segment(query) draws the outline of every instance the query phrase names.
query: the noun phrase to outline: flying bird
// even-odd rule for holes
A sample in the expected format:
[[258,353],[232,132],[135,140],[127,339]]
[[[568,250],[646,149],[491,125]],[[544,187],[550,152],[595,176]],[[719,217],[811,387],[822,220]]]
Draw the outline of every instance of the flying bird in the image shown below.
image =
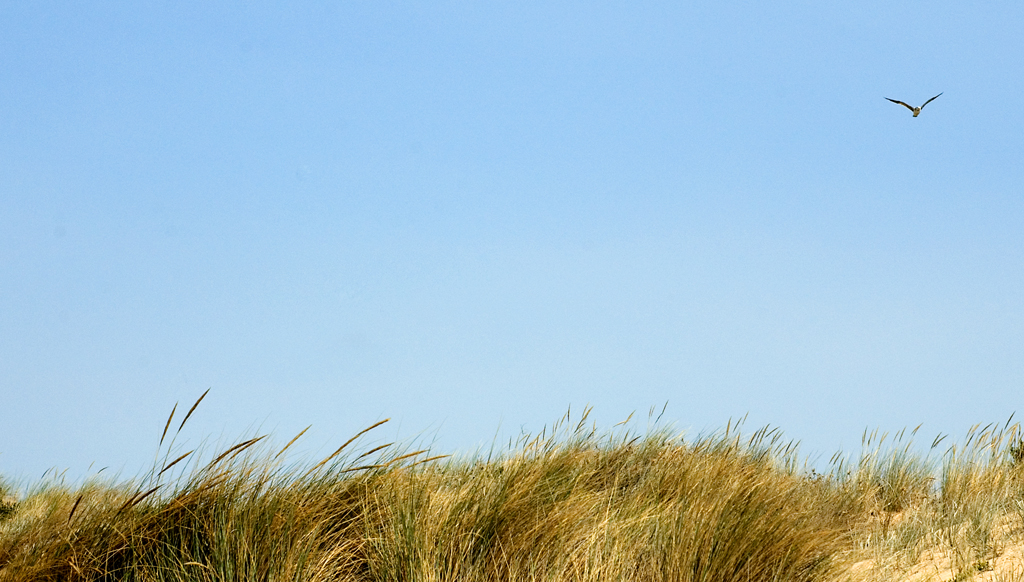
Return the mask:
[[894,103],[902,105],[906,107],[912,111],[913,117],[917,117],[921,112],[924,107],[929,103],[943,94],[944,93],[939,94],[926,101],[924,104],[919,107],[914,107],[908,104],[901,101],[895,100],[888,98],[884,98],[887,100]]

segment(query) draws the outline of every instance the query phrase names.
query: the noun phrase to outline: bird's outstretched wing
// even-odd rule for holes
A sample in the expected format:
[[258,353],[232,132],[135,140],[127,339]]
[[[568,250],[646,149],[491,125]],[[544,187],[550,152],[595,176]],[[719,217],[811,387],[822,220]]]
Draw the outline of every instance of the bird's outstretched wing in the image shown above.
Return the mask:
[[912,111],[914,111],[914,108],[906,103],[902,102],[903,101],[894,100],[889,98],[885,98],[885,99],[894,103],[899,104],[907,108]]
[[943,94],[943,93],[939,92],[941,93],[937,95],[926,101],[921,107],[922,109],[929,103]]

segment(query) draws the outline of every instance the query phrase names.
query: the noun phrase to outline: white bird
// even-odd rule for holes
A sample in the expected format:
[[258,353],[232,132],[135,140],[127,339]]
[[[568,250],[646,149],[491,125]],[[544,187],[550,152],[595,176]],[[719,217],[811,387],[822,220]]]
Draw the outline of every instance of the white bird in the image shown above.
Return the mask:
[[926,101],[924,104],[919,107],[914,107],[908,104],[901,101],[895,100],[888,98],[884,98],[887,100],[904,106],[911,110],[913,114],[913,117],[917,117],[921,112],[922,109],[929,103],[943,94],[944,93],[939,94]]

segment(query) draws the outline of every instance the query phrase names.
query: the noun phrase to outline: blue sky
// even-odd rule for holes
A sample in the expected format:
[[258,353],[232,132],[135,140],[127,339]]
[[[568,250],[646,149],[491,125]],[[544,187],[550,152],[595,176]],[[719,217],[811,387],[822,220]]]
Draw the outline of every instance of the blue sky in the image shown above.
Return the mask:
[[[960,435],[977,422],[1002,421],[1021,406],[1024,383],[1024,39],[1024,6],[1017,2],[785,2],[490,2],[188,3],[154,1],[131,4],[4,3],[0,14],[0,474],[31,480],[53,466],[76,478],[105,465],[131,476],[152,460],[168,412],[212,389],[180,437],[187,442],[227,443],[260,430],[284,442],[310,423],[302,455],[327,452],[376,419],[394,418],[377,438],[423,439],[442,452],[465,451],[552,423],[570,407],[594,406],[593,419],[603,427],[668,403],[665,420],[691,432],[716,429],[747,413],[751,425],[776,424],[808,454],[857,451],[864,428],[898,429],[923,423],[922,433]],[[917,119],[883,96],[918,104],[944,91]]]

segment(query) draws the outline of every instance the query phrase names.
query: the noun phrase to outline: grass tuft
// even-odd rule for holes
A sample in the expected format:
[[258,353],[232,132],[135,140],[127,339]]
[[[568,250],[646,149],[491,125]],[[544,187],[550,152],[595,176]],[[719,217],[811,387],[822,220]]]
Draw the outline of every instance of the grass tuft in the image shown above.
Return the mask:
[[687,439],[655,425],[645,434],[632,433],[625,424],[603,433],[587,421],[587,409],[578,420],[567,415],[540,435],[524,435],[502,452],[481,456],[432,455],[391,443],[362,449],[356,442],[384,420],[359,433],[326,458],[309,466],[283,466],[280,456],[302,433],[278,450],[263,436],[244,440],[201,462],[201,452],[188,451],[130,483],[90,482],[73,488],[56,481],[42,483],[15,501],[6,486],[0,513],[0,581],[46,580],[269,581],[661,581],[701,582],[1021,579],[1022,565],[1008,561],[1024,539],[1024,476],[1013,454],[1021,439],[1018,425],[975,427],[962,444],[920,453],[911,444],[916,431],[865,435],[862,454],[853,462],[838,454],[824,473],[802,467],[795,443],[785,440],[777,429],[767,427],[747,436],[730,422],[724,432]]

